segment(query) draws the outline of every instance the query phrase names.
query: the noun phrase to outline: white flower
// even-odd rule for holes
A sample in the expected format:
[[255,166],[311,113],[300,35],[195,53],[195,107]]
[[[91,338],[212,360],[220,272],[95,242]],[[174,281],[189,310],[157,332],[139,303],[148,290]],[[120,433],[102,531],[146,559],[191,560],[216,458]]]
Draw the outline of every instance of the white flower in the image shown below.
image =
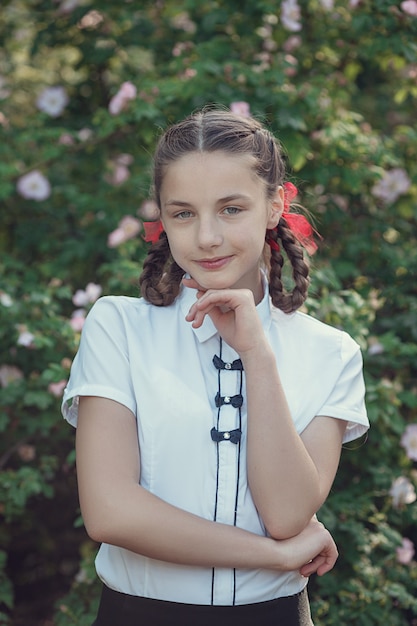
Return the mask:
[[323,8],[328,11],[333,9],[334,5],[334,0],[320,0],[320,3]]
[[8,308],[12,306],[13,305],[13,301],[10,295],[3,291],[0,291],[0,304],[5,307]]
[[400,168],[396,168],[384,172],[383,176],[373,187],[371,191],[374,196],[382,200],[387,204],[390,204],[397,200],[399,196],[407,192],[411,185],[411,181],[404,169]]
[[11,383],[15,381],[23,379],[23,372],[17,367],[13,365],[4,364],[0,366],[0,386],[4,388],[8,386]]
[[301,15],[300,8],[298,4],[297,0],[283,0],[281,7],[281,20],[283,25],[285,29],[292,32],[296,32],[301,30],[302,28],[300,21]]
[[33,347],[33,344],[35,337],[32,333],[26,330],[24,330],[20,332],[17,342],[17,345],[20,345],[28,348]]
[[86,128],[84,128],[80,130],[77,135],[79,140],[82,142],[85,142],[89,140],[93,135],[94,134],[92,129]]
[[35,170],[24,175],[17,181],[17,192],[23,197],[27,199],[32,199],[37,201],[41,201],[46,199],[50,196],[51,190],[50,184],[47,178],[42,173],[37,170]]
[[102,292],[102,288],[101,285],[89,282],[87,285],[85,290],[77,290],[72,299],[75,306],[82,307],[86,306],[87,304],[94,303],[100,296]]
[[375,356],[384,353],[385,350],[383,345],[379,342],[376,340],[369,342],[368,354],[371,356]]
[[403,505],[413,503],[416,499],[416,495],[414,487],[408,478],[401,476],[394,481],[392,485],[389,493],[393,500],[393,505],[396,509]]
[[401,438],[401,444],[405,449],[408,458],[412,460],[417,461],[417,423],[415,424],[409,424],[406,428]]
[[61,115],[69,101],[68,96],[64,88],[60,86],[48,87],[44,89],[38,97],[36,105],[37,104],[38,109],[46,113],[52,117],[57,117]]
[[74,10],[78,5],[79,4],[79,0],[63,0],[60,5],[58,11],[59,13],[63,14],[67,14]]

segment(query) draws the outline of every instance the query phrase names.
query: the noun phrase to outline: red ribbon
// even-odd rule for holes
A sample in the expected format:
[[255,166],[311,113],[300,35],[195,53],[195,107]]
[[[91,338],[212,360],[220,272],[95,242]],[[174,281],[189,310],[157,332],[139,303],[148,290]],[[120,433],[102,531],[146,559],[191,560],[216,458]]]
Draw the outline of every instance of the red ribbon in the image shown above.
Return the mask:
[[143,222],[143,225],[145,233],[144,240],[147,242],[156,243],[159,239],[160,235],[164,229],[161,221],[159,219],[158,221],[148,222]]
[[[284,210],[281,217],[285,219],[289,228],[298,242],[305,248],[310,255],[314,254],[317,249],[317,245],[314,240],[314,230],[308,221],[303,215],[290,212],[290,205],[292,200],[297,196],[298,192],[297,187],[293,184],[289,182],[285,182],[283,186],[284,188]],[[276,231],[278,227],[274,229],[267,230],[266,241],[273,250],[280,251],[279,245],[271,236],[272,232]]]

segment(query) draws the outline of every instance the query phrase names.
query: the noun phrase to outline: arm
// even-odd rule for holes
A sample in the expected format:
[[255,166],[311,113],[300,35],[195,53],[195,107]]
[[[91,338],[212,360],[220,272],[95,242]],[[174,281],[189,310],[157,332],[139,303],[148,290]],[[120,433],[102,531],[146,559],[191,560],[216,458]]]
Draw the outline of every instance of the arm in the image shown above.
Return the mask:
[[[225,341],[237,351],[245,369],[248,413],[248,479],[255,504],[271,536],[277,539],[285,539],[300,533],[325,500],[332,485],[339,461],[343,434],[346,426],[345,422],[323,416],[316,417],[300,436],[295,428],[277,370],[275,356],[268,342],[257,314],[252,291],[232,289],[202,292],[198,291],[198,299],[191,309],[187,319],[196,327],[202,324],[205,315],[209,314]],[[196,286],[192,281],[188,281],[189,286]]]
[[337,558],[337,550],[329,534],[322,525],[313,521],[299,537],[281,542],[253,534],[238,528],[209,521],[174,507],[153,495],[138,484],[140,468],[135,417],[127,408],[113,401],[95,397],[84,397],[80,399],[79,417],[76,441],[78,482],[81,509],[87,531],[93,540],[113,544],[152,558],[175,563],[211,567],[263,568],[281,570],[299,569],[304,576],[316,572],[322,575],[332,568]]
[[271,535],[276,538],[285,538],[299,533],[326,500],[337,470],[340,457],[342,439],[346,426],[344,421],[322,416],[316,417],[300,436],[294,426],[278,374],[274,355],[265,339],[253,352],[243,354],[242,359],[246,374],[248,413],[248,478],[254,501]]

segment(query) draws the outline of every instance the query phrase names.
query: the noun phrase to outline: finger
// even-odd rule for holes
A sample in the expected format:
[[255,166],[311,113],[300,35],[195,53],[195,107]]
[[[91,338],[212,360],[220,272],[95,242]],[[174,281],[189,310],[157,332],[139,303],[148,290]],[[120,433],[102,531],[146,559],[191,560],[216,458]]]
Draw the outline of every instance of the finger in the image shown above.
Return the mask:
[[299,570],[301,574],[306,577],[310,576],[316,572],[320,577],[325,574],[331,570],[334,566],[337,560],[338,556],[337,550],[335,549],[331,551],[332,552],[317,555],[313,560],[306,564]]
[[320,555],[313,559],[313,560],[306,564],[299,570],[301,575],[308,577],[318,572],[318,569],[322,567],[326,559]]

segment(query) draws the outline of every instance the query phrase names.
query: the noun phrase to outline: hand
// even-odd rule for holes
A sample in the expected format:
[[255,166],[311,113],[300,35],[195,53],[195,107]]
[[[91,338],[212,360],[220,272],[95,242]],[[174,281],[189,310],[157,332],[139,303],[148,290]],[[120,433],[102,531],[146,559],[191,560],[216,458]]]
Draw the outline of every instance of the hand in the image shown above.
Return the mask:
[[184,278],[183,282],[186,286],[197,290],[197,300],[192,306],[186,317],[187,321],[191,322],[194,328],[200,327],[203,323],[205,316],[209,315],[222,338],[240,355],[258,347],[263,343],[267,344],[261,322],[257,313],[253,293],[248,289],[235,289],[205,290],[193,279]]
[[315,573],[321,576],[330,571],[334,566],[338,557],[338,551],[335,543],[331,535],[322,524],[314,517],[305,529],[298,535],[290,539],[279,541],[281,549],[288,550],[288,561],[286,569],[299,569],[300,574],[307,577]]

